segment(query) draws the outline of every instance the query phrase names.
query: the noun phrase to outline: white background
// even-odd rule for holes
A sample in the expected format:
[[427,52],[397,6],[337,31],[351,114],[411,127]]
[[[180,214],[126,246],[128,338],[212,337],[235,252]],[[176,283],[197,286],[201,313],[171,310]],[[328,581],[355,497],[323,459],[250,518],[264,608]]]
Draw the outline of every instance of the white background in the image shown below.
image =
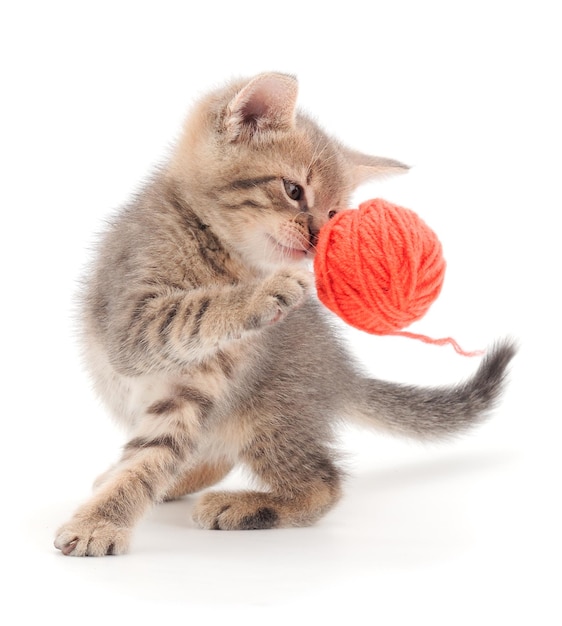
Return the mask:
[[[560,624],[561,517],[560,512],[560,269],[561,158],[560,29],[554,2],[399,2],[176,2],[3,2],[0,9],[0,160],[2,327],[2,572],[0,619],[4,624],[54,623],[61,624],[237,623],[472,624]],[[490,422],[458,441],[428,446],[352,429],[341,437],[349,474],[346,496],[338,507],[314,527],[306,529],[223,533],[197,530],[191,521],[192,498],[158,507],[138,526],[129,556],[100,559],[66,559],[52,548],[53,532],[88,494],[91,482],[118,455],[123,439],[95,400],[79,364],[72,319],[73,296],[97,231],[167,151],[192,100],[230,77],[270,70],[295,73],[301,82],[300,103],[331,132],[355,148],[403,160],[414,166],[409,175],[360,189],[356,202],[380,195],[417,211],[440,235],[448,264],[447,281],[438,301],[413,330],[435,336],[453,335],[466,349],[479,348],[504,335],[516,336],[521,345],[505,398]],[[420,384],[451,382],[468,375],[479,363],[443,349],[400,338],[375,338],[348,331],[351,347],[373,375]]]

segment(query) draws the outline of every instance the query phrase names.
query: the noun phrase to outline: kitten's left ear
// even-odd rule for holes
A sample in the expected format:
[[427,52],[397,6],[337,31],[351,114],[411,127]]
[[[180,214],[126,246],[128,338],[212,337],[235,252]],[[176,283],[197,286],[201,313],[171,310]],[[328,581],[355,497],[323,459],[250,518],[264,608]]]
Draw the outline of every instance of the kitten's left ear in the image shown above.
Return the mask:
[[244,86],[229,103],[227,107],[225,122],[225,127],[231,141],[235,141],[241,138],[250,138],[262,131],[273,130],[289,130],[294,124],[296,103],[298,88],[297,80],[293,76],[277,73],[265,73],[257,76]]
[[381,178],[398,174],[406,173],[410,168],[409,166],[392,159],[367,155],[360,152],[345,148],[344,153],[351,165],[353,178],[356,187],[357,186],[372,179]]

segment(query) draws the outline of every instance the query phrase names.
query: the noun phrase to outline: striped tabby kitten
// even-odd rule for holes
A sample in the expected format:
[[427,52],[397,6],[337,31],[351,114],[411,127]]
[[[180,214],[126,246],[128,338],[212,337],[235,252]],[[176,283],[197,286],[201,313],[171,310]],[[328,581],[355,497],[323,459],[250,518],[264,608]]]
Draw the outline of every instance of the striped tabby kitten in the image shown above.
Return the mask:
[[506,367],[515,351],[507,342],[492,349],[472,379],[457,387],[424,389],[364,378],[334,334],[312,294],[314,281],[305,263],[313,256],[317,232],[338,210],[347,207],[354,188],[370,178],[406,169],[401,163],[352,151],[326,135],[311,119],[295,111],[297,81],[290,76],[270,73],[233,83],[197,103],[169,160],[130,204],[121,211],[105,234],[82,297],[85,356],[99,394],[130,435],[119,462],[98,479],[93,495],[57,533],[55,546],[68,556],[119,554],[127,550],[133,526],[153,503],[197,492],[221,480],[237,462],[245,464],[259,480],[262,490],[237,492],[211,491],[200,497],[193,514],[197,524],[206,529],[259,529],[312,524],[334,505],[341,493],[341,473],[333,450],[334,428],[341,417],[359,418],[396,433],[429,439],[458,432],[481,420],[500,394]]

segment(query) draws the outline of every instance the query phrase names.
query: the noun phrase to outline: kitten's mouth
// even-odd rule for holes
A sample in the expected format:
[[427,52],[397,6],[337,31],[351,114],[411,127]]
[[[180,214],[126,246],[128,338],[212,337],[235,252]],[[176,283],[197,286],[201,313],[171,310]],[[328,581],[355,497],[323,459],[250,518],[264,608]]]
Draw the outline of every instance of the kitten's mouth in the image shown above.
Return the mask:
[[300,243],[290,246],[285,245],[279,242],[277,239],[270,235],[268,237],[275,249],[284,259],[301,260],[307,257],[312,258],[314,253],[314,249],[309,243],[307,247]]

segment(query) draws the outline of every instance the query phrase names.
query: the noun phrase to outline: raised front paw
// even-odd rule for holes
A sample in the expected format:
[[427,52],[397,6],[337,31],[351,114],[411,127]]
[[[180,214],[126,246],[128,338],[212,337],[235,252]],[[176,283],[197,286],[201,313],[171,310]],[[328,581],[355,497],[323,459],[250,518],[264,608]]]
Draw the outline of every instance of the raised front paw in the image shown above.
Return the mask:
[[314,278],[312,273],[301,269],[285,268],[270,276],[259,286],[249,304],[249,314],[248,327],[255,328],[278,322],[291,310],[301,305],[314,287]]
[[130,528],[120,528],[108,519],[82,516],[77,515],[59,529],[56,535],[54,544],[64,555],[79,556],[93,556],[116,555],[126,553],[129,544]]
[[249,492],[210,492],[200,498],[195,507],[193,515],[193,519],[200,527],[211,530],[248,530],[273,528],[280,525],[280,513],[273,497],[268,494]]

